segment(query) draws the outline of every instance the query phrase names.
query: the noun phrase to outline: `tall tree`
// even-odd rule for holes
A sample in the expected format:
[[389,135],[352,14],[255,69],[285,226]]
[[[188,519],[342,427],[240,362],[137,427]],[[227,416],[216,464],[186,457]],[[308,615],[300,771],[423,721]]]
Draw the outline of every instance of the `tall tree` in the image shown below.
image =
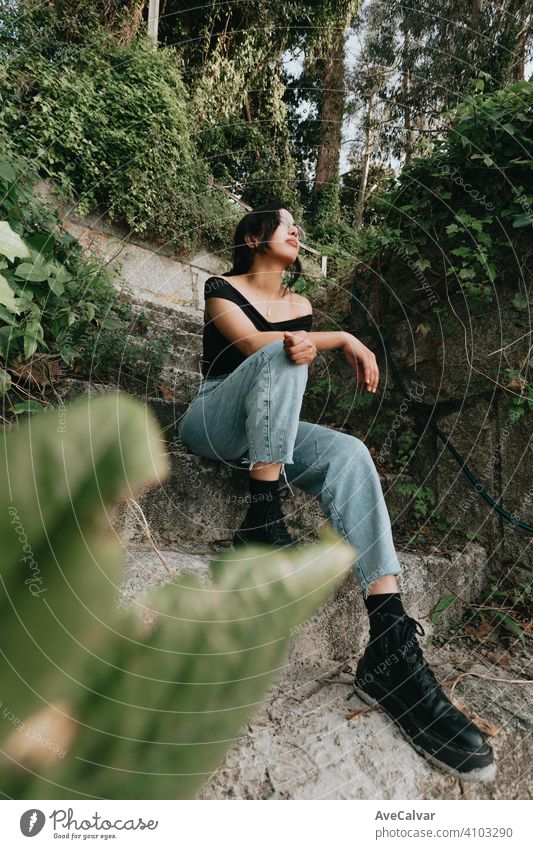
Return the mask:
[[320,6],[323,19],[318,18],[316,25],[321,31],[318,37],[306,51],[305,64],[308,70],[317,65],[322,71],[321,80],[320,129],[313,192],[326,188],[334,183],[338,186],[340,154],[345,103],[345,49],[346,31],[351,24],[359,8],[360,0],[330,0]]
[[344,79],[345,75],[345,61],[344,57],[345,39],[344,30],[339,27],[336,33],[331,46],[331,52],[324,64],[324,70],[321,89],[322,97],[320,120],[320,137],[314,183],[314,190],[328,186],[332,180],[337,179],[339,172],[340,151],[342,138],[342,128],[344,113],[345,91]]
[[417,139],[444,131],[450,119],[447,113],[468,89],[471,80],[480,71],[487,73],[492,88],[523,78],[525,63],[531,55],[533,36],[533,0],[502,0],[498,3],[487,3],[480,0],[421,0],[415,8],[397,0],[368,0],[362,7],[360,30],[363,36],[363,44],[358,62],[347,83],[347,100],[356,100],[364,124],[364,102],[360,81],[362,74],[368,92],[366,68],[386,68],[386,79],[379,91],[375,112],[383,118],[379,128],[378,145],[382,152],[397,159],[410,161]]

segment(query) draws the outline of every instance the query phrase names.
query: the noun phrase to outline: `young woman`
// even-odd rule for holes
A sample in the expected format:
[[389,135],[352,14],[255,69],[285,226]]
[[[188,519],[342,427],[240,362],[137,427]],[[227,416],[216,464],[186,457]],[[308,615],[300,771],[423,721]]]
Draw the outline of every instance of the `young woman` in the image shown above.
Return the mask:
[[[353,691],[370,704],[378,703],[392,718],[412,745],[433,763],[464,779],[489,781],[495,773],[493,751],[479,729],[448,700],[423,656],[416,635],[425,633],[419,622],[404,612],[397,580],[401,567],[393,543],[390,521],[376,468],[365,444],[354,436],[299,419],[309,366],[320,351],[340,349],[368,392],[376,393],[380,375],[375,355],[353,335],[344,331],[312,332],[312,305],[307,298],[291,290],[302,269],[298,254],[302,231],[287,208],[275,201],[253,209],[238,224],[235,235],[233,265],[228,273],[211,277],[206,282],[201,386],[178,425],[181,439],[191,452],[213,459],[240,461],[248,466],[250,503],[242,524],[233,537],[234,546],[258,541],[282,548],[296,545],[286,527],[280,499],[279,483],[281,471],[291,492],[290,483],[319,498],[326,516],[336,530],[359,552],[353,567],[369,614],[370,638],[355,675]],[[292,272],[289,284],[283,285],[283,273],[288,269]]]

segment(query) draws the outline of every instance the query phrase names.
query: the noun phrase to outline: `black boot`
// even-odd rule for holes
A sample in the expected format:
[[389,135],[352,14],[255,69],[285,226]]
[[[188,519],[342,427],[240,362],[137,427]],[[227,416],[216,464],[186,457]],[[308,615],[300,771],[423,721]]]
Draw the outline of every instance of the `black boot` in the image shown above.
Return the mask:
[[262,543],[272,545],[278,548],[296,547],[297,543],[291,536],[286,528],[284,515],[281,508],[281,503],[289,494],[288,490],[277,490],[269,493],[270,497],[259,503],[253,503],[249,509],[240,528],[233,534],[233,547],[244,544]]
[[416,634],[424,634],[424,629],[417,620],[405,614],[401,616],[386,613],[382,618],[378,635],[371,640],[358,664],[353,684],[354,691],[349,698],[357,693],[367,704],[379,704],[395,722],[406,738],[417,751],[445,771],[466,780],[486,782],[492,780],[496,771],[493,750],[478,727],[453,705],[441,689],[432,670],[424,659]]

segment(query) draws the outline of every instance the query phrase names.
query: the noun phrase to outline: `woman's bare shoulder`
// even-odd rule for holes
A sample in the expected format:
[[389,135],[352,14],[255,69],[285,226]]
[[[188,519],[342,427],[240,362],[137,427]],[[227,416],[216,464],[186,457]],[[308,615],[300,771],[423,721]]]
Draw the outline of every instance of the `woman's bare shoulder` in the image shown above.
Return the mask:
[[306,297],[298,293],[292,294],[298,299],[297,302],[299,306],[303,308],[307,307],[309,313],[313,313],[313,309],[311,301]]

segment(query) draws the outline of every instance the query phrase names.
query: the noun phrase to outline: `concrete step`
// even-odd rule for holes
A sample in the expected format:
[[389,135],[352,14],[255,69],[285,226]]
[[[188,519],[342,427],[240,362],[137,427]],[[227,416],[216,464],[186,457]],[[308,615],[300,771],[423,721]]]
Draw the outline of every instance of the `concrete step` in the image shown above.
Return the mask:
[[[294,686],[305,687],[310,678],[330,672],[336,664],[364,648],[368,632],[368,620],[362,594],[354,573],[350,573],[343,583],[308,621],[291,632],[292,641],[286,666],[279,670],[280,680],[287,679]],[[398,555],[403,569],[399,582],[406,610],[421,622],[428,636],[440,633],[461,621],[462,611],[459,605],[450,606],[437,623],[431,623],[430,616],[437,602],[452,589],[467,605],[479,592],[488,570],[486,551],[478,543],[470,542],[463,549],[444,555],[423,554],[399,550]],[[196,573],[205,589],[212,583],[210,564],[221,557],[231,568],[232,551],[221,547],[218,553],[209,549],[203,540],[198,540],[195,547],[178,544],[153,546],[148,540],[145,532],[136,539],[126,539],[120,534],[125,560],[124,578],[121,590],[121,604],[126,605],[140,599],[147,590],[177,579],[186,572]],[[256,557],[250,565],[250,571],[261,569]]]
[[[248,492],[248,470],[246,464],[239,464],[238,460],[213,460],[190,453],[176,436],[169,451],[171,470],[168,478],[157,486],[139,495],[138,500],[157,539],[163,545],[177,544],[186,546],[193,552],[200,537],[205,550],[212,550],[212,545],[229,541],[234,529],[238,527],[247,508],[246,499]],[[314,542],[326,520],[319,499],[293,486],[293,492],[283,507],[289,530],[304,542]],[[392,523],[399,521],[409,502],[409,496],[400,496],[395,491],[395,484],[409,480],[405,475],[384,475],[379,476]],[[139,533],[135,519],[125,507],[117,517],[123,537],[134,542],[139,540]]]
[[[353,715],[368,706],[356,696],[346,701],[357,659],[356,655],[319,678],[310,675],[305,687],[289,683],[286,678],[275,682],[261,707],[241,731],[240,739],[229,751],[199,793],[198,799],[306,799],[432,800],[441,799],[531,799],[531,777],[524,765],[530,763],[533,752],[532,738],[529,730],[533,706],[531,688],[500,682],[514,678],[508,671],[498,671],[499,682],[497,689],[492,681],[477,677],[465,678],[453,693],[462,703],[501,729],[490,741],[494,749],[497,766],[496,778],[488,784],[472,783],[456,779],[430,764],[413,749],[386,714],[379,709]],[[473,661],[466,651],[449,644],[442,648],[425,648],[424,652],[440,683],[455,678],[465,666],[478,675],[491,676],[495,670],[485,663]]]
[[[455,694],[482,717],[501,726],[501,731],[492,741],[500,763],[498,780],[488,785],[470,785],[443,774],[420,757],[404,739],[385,714],[378,710],[353,716],[354,711],[367,706],[356,696],[347,701],[356,662],[366,643],[368,630],[366,610],[352,574],[310,619],[288,635],[292,638],[286,659],[264,701],[200,793],[202,799],[420,799],[459,798],[526,798],[528,779],[522,768],[532,753],[528,722],[533,698],[527,689],[466,677]],[[466,603],[477,595],[486,573],[486,553],[480,545],[473,543],[445,557],[398,552],[404,570],[399,584],[407,611],[421,622],[427,634],[419,640],[441,683],[466,670],[492,676],[495,671],[479,664],[460,643],[432,644],[427,638],[441,633],[461,620],[461,610],[452,606],[436,625],[429,621],[430,610],[452,586]],[[146,590],[178,579],[185,572],[194,572],[207,590],[211,585],[210,556],[201,556],[176,545],[158,550],[129,542],[126,548],[126,564],[119,602],[124,606],[144,601]],[[497,669],[499,679],[516,678],[516,673]],[[231,554],[220,555],[231,565]],[[259,568],[256,560],[249,568]]]
[[145,333],[149,338],[158,335],[163,332],[168,332],[174,337],[180,337],[183,333],[195,337],[201,346],[203,326],[203,312],[182,307],[168,307],[133,298],[131,303],[134,319],[131,324],[132,332],[136,333],[143,329],[145,323],[139,318],[142,312],[149,323]]
[[174,400],[190,403],[198,391],[201,382],[200,359],[198,355],[189,351],[177,352],[168,357],[169,362],[162,368],[158,382],[172,392]]
[[[138,499],[158,543],[162,545],[184,545],[192,552],[201,537],[203,547],[200,552],[213,551],[213,546],[228,541],[246,511],[246,497],[248,493],[247,466],[236,461],[211,460],[192,453],[184,446],[177,433],[177,425],[195,392],[193,377],[188,385],[184,381],[184,373],[174,369],[176,384],[170,387],[175,399],[143,398],[155,413],[169,447],[171,470],[169,477],[158,485],[139,495]],[[306,542],[314,541],[326,520],[319,501],[293,486],[294,494],[284,508],[288,527],[294,535]],[[399,495],[396,491],[396,484],[410,482],[409,476],[396,474],[380,474],[380,480],[392,524],[401,523],[410,503],[410,495]],[[119,387],[76,380],[68,378],[56,385],[65,402],[80,395],[91,396],[114,390]],[[124,538],[137,543],[141,538],[136,518],[124,504],[116,513],[116,524]]]

